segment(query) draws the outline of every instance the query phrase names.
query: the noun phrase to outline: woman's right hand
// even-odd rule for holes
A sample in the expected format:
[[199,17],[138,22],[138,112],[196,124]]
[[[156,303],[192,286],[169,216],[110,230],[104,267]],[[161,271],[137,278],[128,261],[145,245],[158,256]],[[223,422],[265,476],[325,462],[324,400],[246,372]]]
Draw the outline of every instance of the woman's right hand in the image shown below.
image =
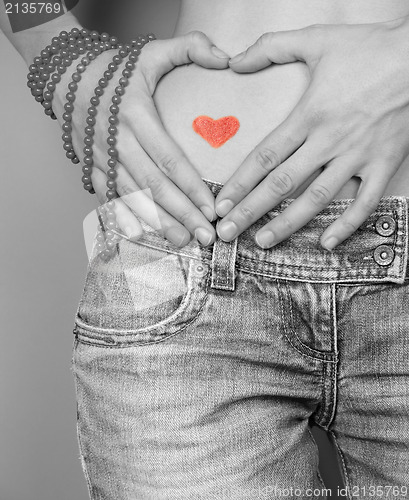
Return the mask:
[[[142,49],[120,105],[117,141],[118,158],[116,183],[119,196],[116,200],[115,207],[118,226],[128,237],[137,239],[142,233],[142,228],[135,214],[177,246],[185,246],[194,235],[204,246],[215,241],[215,230],[210,222],[216,217],[213,195],[182,151],[166,132],[157,113],[152,97],[160,78],[177,66],[193,62],[205,68],[220,69],[228,68],[229,56],[218,50],[203,32],[194,31],[185,35],[165,40],[152,40]],[[123,68],[122,64],[114,75],[100,100],[97,110],[93,150],[94,166],[91,177],[94,189],[101,205],[106,202],[108,160],[107,143],[111,100]],[[94,90],[117,50],[110,50],[101,54],[87,67],[78,86],[72,120],[72,136],[75,151],[81,162],[83,157],[84,139],[87,113]],[[61,124],[67,86],[75,69],[71,67],[64,75],[55,92],[53,103],[54,111]]]

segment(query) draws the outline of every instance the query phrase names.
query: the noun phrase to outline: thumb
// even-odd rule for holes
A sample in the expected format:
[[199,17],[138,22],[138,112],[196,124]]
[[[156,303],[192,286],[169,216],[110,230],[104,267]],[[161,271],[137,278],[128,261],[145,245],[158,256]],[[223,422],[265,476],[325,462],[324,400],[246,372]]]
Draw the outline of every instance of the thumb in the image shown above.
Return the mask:
[[198,31],[193,31],[184,35],[170,39],[160,40],[156,40],[147,45],[144,49],[149,48],[151,53],[150,59],[155,68],[157,74],[162,76],[177,66],[193,63],[209,69],[227,69],[230,56],[226,54],[213,44],[209,38],[202,32]]
[[282,64],[300,61],[307,63],[311,60],[317,59],[323,50],[322,35],[323,28],[319,25],[314,25],[302,29],[276,32],[271,32],[265,33],[252,45],[245,51],[230,59],[229,64],[232,70],[239,72],[253,72],[267,67],[274,63],[278,64]]

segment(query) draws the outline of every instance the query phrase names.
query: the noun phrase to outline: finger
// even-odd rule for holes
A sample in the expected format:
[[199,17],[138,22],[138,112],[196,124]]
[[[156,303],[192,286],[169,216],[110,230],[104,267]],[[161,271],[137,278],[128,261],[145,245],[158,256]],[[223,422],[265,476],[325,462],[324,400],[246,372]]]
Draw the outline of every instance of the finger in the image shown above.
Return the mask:
[[321,238],[321,245],[328,250],[332,250],[356,231],[376,209],[385,191],[387,185],[391,177],[384,174],[388,170],[382,164],[379,169],[374,166],[372,171],[378,170],[382,174],[361,183],[360,189],[355,200],[336,221],[329,226],[324,232]]
[[278,215],[257,232],[255,238],[258,245],[262,248],[269,248],[290,237],[293,233],[297,231],[309,222],[319,213],[329,205],[339,191],[351,177],[354,165],[349,165],[348,169],[343,159],[338,159],[327,166],[324,170],[306,189],[303,193],[290,204],[288,208]]
[[139,143],[157,166],[202,212],[208,221],[213,221],[216,217],[214,206],[214,196],[195,168],[189,161],[180,147],[173,141],[164,128],[151,97],[143,102],[134,100],[130,101],[127,116],[139,116],[138,120],[126,121]]
[[214,242],[216,236],[214,228],[202,213],[176,185],[161,172],[147,155],[129,131],[128,139],[124,139],[126,147],[118,148],[121,153],[120,161],[133,178],[138,186],[143,189],[148,189],[153,200],[178,221],[205,246]]
[[230,56],[214,45],[208,37],[203,32],[197,31],[192,31],[187,34],[170,39],[162,40],[156,40],[145,46],[139,58],[143,73],[147,76],[147,80],[151,83],[150,90],[153,91],[160,78],[177,66],[193,63],[209,69],[227,69]]
[[217,231],[221,239],[225,241],[230,241],[240,234],[275,206],[285,199],[290,197],[314,172],[327,163],[328,159],[324,157],[319,157],[319,148],[315,141],[309,141],[285,162],[272,172],[256,187],[251,192],[248,196],[244,199],[219,223]]
[[322,53],[323,47],[322,41],[328,30],[323,25],[314,25],[302,29],[276,32],[271,32],[265,33],[252,45],[245,51],[230,59],[229,64],[230,68],[237,72],[254,72],[269,66],[273,63],[280,64],[301,61],[308,63],[310,61],[317,58]]
[[283,122],[271,133],[265,137],[262,141],[247,157],[226,183],[221,190],[216,198],[216,213],[221,217],[226,216],[233,208],[237,204],[257,186],[263,178],[264,178],[292,155],[305,142],[308,132],[308,128],[301,115],[297,106],[284,122]]
[[[135,216],[122,200],[116,198],[114,210],[116,217],[116,221],[120,229],[129,239],[134,240],[139,239],[143,232],[141,224]],[[106,181],[106,174],[97,168],[94,168],[92,174],[92,183],[98,200],[101,206],[108,202],[105,194],[107,190]]]
[[117,167],[118,176],[117,179],[117,191],[122,201],[131,209],[132,213],[141,219],[175,245],[182,247],[189,243],[191,236],[187,229],[153,201],[150,191],[141,189],[132,178],[123,165],[118,162]]

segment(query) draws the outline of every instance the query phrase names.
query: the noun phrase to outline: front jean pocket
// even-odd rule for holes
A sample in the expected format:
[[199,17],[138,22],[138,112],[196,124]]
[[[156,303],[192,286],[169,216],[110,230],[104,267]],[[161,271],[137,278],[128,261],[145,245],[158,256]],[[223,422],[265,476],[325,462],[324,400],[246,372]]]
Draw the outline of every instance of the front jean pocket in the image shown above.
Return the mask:
[[79,341],[93,344],[117,347],[138,343],[158,342],[182,330],[194,321],[203,307],[206,296],[209,267],[198,257],[190,257],[169,252],[164,249],[122,239],[119,244],[118,251],[111,260],[105,262],[97,257],[89,265],[84,287],[76,315],[74,331]]

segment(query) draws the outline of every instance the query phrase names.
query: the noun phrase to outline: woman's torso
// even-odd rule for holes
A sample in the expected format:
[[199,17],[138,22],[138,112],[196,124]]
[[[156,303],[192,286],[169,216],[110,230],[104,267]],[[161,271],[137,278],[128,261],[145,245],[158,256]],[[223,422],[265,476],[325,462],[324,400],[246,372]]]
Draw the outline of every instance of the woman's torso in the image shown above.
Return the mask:
[[[253,74],[237,74],[230,70],[209,70],[193,64],[178,67],[162,78],[154,95],[159,114],[166,129],[181,148],[202,177],[225,183],[252,149],[268,134],[283,121],[294,107],[308,85],[309,72],[305,64],[298,62],[284,65],[274,65]],[[184,0],[182,4],[174,36],[178,36],[193,30],[203,31],[220,48],[230,55],[234,55],[244,50],[265,32],[296,29],[313,24],[366,23],[392,20],[409,14],[408,0],[357,0],[345,2],[345,0],[251,0]],[[193,131],[192,122],[199,115],[206,115],[215,119],[232,115],[240,121],[240,128],[234,137],[218,148],[214,148]],[[409,195],[409,161],[405,161],[389,184],[385,195]],[[351,179],[338,194],[337,198],[355,197],[359,184],[356,179]],[[298,192],[306,187],[307,183]]]

